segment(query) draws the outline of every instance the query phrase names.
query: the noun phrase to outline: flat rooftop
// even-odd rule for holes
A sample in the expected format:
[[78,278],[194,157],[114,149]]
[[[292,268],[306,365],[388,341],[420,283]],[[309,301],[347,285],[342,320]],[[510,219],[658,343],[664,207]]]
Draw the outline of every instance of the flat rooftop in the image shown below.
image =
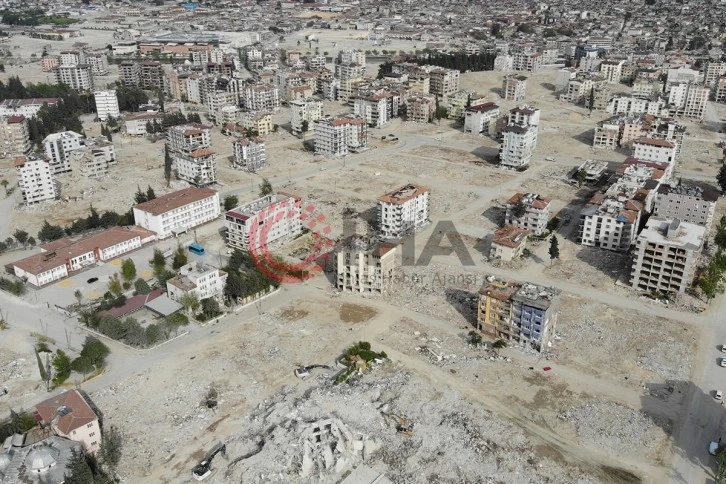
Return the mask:
[[379,201],[389,203],[398,204],[402,204],[410,200],[429,192],[430,190],[426,187],[413,184],[409,184],[385,194],[379,198]]
[[291,195],[283,193],[274,193],[235,208],[226,212],[226,216],[235,218],[241,220],[246,220],[273,204],[281,202],[295,197]]
[[679,248],[687,250],[698,250],[702,247],[706,234],[706,227],[682,221],[678,219],[668,219],[655,217],[651,217],[644,228],[637,240],[645,240],[651,244],[665,245]]

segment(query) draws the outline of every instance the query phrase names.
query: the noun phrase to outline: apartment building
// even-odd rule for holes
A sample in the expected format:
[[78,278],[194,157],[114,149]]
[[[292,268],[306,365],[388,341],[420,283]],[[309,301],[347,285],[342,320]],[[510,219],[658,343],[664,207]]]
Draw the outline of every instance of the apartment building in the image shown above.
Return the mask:
[[625,116],[639,116],[645,113],[655,116],[668,115],[668,108],[665,101],[659,97],[651,99],[642,99],[634,97],[620,96],[612,97],[607,106],[606,111],[611,114],[615,114]]
[[121,81],[123,85],[128,86],[139,86],[141,82],[141,69],[140,65],[136,62],[132,61],[122,61],[120,65],[121,77]]
[[168,280],[166,284],[167,296],[174,301],[180,302],[185,296],[192,295],[196,296],[198,300],[213,298],[220,300],[223,298],[226,281],[227,277],[227,273],[217,268],[204,263],[196,261],[182,266],[178,271],[178,275]]
[[672,68],[667,70],[666,89],[673,85],[683,83],[687,84],[691,83],[695,84],[701,82],[701,76],[699,70],[695,69],[690,69],[690,67],[685,66],[681,66],[677,68]]
[[95,91],[94,96],[98,119],[101,121],[107,121],[109,117],[116,118],[120,117],[120,113],[117,95],[115,90],[110,90],[106,91]]
[[490,259],[498,259],[504,261],[511,261],[521,256],[525,248],[530,231],[522,228],[511,225],[507,225],[497,230],[494,234],[490,249],[489,256]]
[[274,127],[272,121],[272,115],[268,112],[257,112],[251,111],[243,114],[242,123],[243,127],[257,133],[258,136],[264,136],[273,132]]
[[483,285],[479,292],[477,323],[477,329],[493,339],[501,339],[521,346],[539,351],[549,346],[555,331],[558,317],[558,301],[556,289],[529,283],[517,284],[492,279]]
[[51,397],[36,405],[34,415],[45,428],[49,428],[58,436],[81,444],[85,453],[92,454],[99,450],[102,442],[102,433],[99,418],[79,390],[72,389]]
[[258,136],[253,138],[237,138],[232,141],[233,147],[233,167],[250,172],[255,172],[267,165],[267,158],[265,150],[265,144],[263,139]]
[[599,181],[606,173],[608,165],[608,161],[595,160],[589,159],[591,160],[586,160],[578,167],[578,171],[581,171],[585,173],[585,183],[594,183]]
[[140,78],[139,86],[143,89],[155,91],[164,91],[164,82],[165,76],[162,64],[158,61],[149,60],[145,61],[142,61],[139,66]]
[[625,61],[623,60],[604,60],[600,65],[600,73],[604,80],[609,84],[619,84],[622,76],[622,68]]
[[530,53],[520,52],[522,53],[517,53],[512,56],[512,70],[516,71],[537,72],[542,69],[542,57],[541,53]]
[[484,135],[484,134],[491,135],[494,133],[496,123],[500,116],[500,111],[499,106],[490,101],[486,103],[472,106],[466,110],[464,117],[464,132],[468,133]]
[[93,53],[91,54],[86,54],[86,58],[85,63],[89,65],[93,76],[104,76],[109,74],[107,57],[105,54],[97,53]]
[[531,193],[520,193],[518,192],[509,199],[506,205],[505,214],[505,224],[524,229],[529,231],[536,236],[543,235],[546,231],[550,216],[551,198]]
[[507,126],[502,130],[502,143],[499,154],[500,158],[500,165],[509,168],[518,168],[527,166],[530,162],[536,146],[537,136],[537,130],[533,127]]
[[722,76],[726,75],[726,62],[711,62],[707,65],[704,77],[704,85],[711,87],[715,87]]
[[346,50],[342,50],[338,52],[337,61],[338,64],[354,63],[365,66],[366,64],[366,56],[364,51],[360,50],[355,50],[350,49]]
[[56,174],[72,171],[70,159],[70,153],[77,150],[85,149],[85,138],[81,135],[72,131],[63,131],[65,132],[55,133],[47,136],[43,141],[44,150],[46,155],[50,160],[51,166]]
[[561,92],[567,90],[570,80],[575,79],[578,69],[574,68],[565,68],[557,71],[556,75],[555,84],[555,92]]
[[0,116],[6,116],[21,115],[30,118],[38,114],[39,110],[46,105],[57,105],[61,99],[59,98],[30,98],[28,99],[6,99],[0,102]]
[[170,127],[167,131],[167,145],[176,166],[178,178],[198,186],[203,186],[215,183],[217,178],[216,167],[216,153],[209,148],[211,144],[211,126],[194,123]]
[[715,97],[715,101],[721,103],[726,103],[726,76],[722,76],[718,81],[716,88]]
[[637,98],[650,99],[652,96],[661,94],[663,91],[663,82],[655,80],[639,78],[634,81],[632,95]]
[[449,96],[455,93],[459,90],[460,71],[455,69],[434,68],[429,70],[429,93],[441,97]]
[[245,108],[252,111],[261,111],[276,112],[280,107],[279,87],[266,84],[258,84],[256,85],[247,85],[242,91],[242,101]]
[[345,240],[336,254],[337,269],[336,288],[344,292],[376,292],[380,293],[384,292],[387,285],[392,281],[395,268],[396,245],[386,242],[374,242],[365,238],[354,235]]
[[662,163],[675,164],[677,149],[675,143],[664,139],[650,138],[641,138],[633,142],[633,157],[640,160],[657,162]]
[[13,156],[20,155],[24,155],[30,153],[32,149],[32,144],[30,139],[29,124],[28,120],[25,116],[19,115],[0,117],[0,149],[4,154]]
[[41,68],[43,72],[52,72],[60,63],[60,56],[54,55],[46,55],[41,58],[40,62]]
[[505,54],[500,54],[495,57],[493,69],[494,71],[503,72],[508,72],[513,70],[514,62],[512,56]]
[[406,109],[406,120],[419,123],[427,123],[433,120],[436,108],[436,97],[433,95],[412,95],[407,97],[405,101]]
[[219,193],[209,188],[192,187],[159,196],[155,199],[133,206],[135,224],[155,233],[157,239],[164,239],[187,231],[218,218],[221,215]]
[[353,113],[365,119],[368,127],[379,128],[390,122],[388,97],[385,93],[361,97],[355,97],[353,101]]
[[301,198],[284,193],[275,193],[263,197],[226,212],[225,216],[227,231],[227,245],[231,247],[246,251],[252,251],[293,238],[300,234],[303,228],[301,218]]
[[124,117],[124,126],[126,134],[130,136],[142,136],[147,134],[147,123],[155,123],[153,122],[161,123],[163,119],[163,114],[157,113],[137,113],[135,114],[129,114]]
[[86,53],[82,51],[61,51],[59,57],[61,65],[70,65],[81,64],[86,63]]
[[430,190],[426,187],[412,184],[408,184],[390,192],[378,198],[378,225],[381,236],[385,238],[400,238],[413,232],[429,222],[429,194]]
[[593,141],[593,148],[597,149],[616,150],[620,145],[620,126],[621,125],[609,122],[602,122],[595,129]]
[[36,287],[40,287],[64,278],[73,273],[101,262],[107,262],[131,251],[141,248],[145,244],[155,240],[155,236],[152,232],[137,226],[131,227],[114,227],[76,239],[63,238],[39,246],[42,252],[12,263],[13,272],[17,277],[25,279],[30,284]]
[[526,93],[527,76],[519,76],[509,75],[504,77],[503,84],[503,92],[505,100],[519,102],[524,100]]
[[336,157],[345,156],[351,152],[356,152],[361,151],[367,148],[367,125],[365,119],[361,117],[353,115],[343,115],[335,117],[327,116],[314,122],[315,138],[314,137],[315,154],[330,157]]
[[630,284],[634,289],[651,293],[683,293],[691,286],[703,246],[708,235],[706,227],[679,220],[652,216],[648,221],[645,228],[638,237],[631,271]]
[[178,151],[189,152],[201,148],[209,148],[211,145],[211,136],[212,126],[196,123],[190,123],[186,124],[173,126],[168,129],[166,135],[166,142],[172,152]]
[[70,163],[73,171],[79,172],[84,176],[90,178],[100,178],[106,176],[109,172],[109,167],[117,163],[116,155],[114,145],[107,141],[106,137],[100,137],[92,140],[88,140],[84,149],[72,151],[69,154]]
[[440,105],[445,107],[447,110],[447,115],[448,119],[456,120],[460,120],[464,118],[466,111],[469,107],[483,104],[487,102],[486,97],[475,92],[461,90],[440,100]]
[[[314,122],[323,117],[323,102],[314,98],[294,100],[289,103],[291,110],[291,130],[294,135],[299,136],[314,128]],[[307,130],[303,130],[304,123],[306,122]]]
[[666,219],[677,219],[686,223],[704,226],[708,230],[712,223],[715,211],[715,207],[720,195],[717,191],[696,186],[674,185],[663,184],[659,187],[654,204],[654,216]]
[[668,98],[668,102],[672,109],[674,115],[677,116],[702,120],[704,116],[706,107],[709,99],[710,91],[709,87],[687,83],[680,83],[672,86]]
[[55,68],[56,83],[61,84],[65,84],[77,91],[91,91],[94,87],[94,81],[90,66],[86,64],[79,64],[67,65],[61,64]]
[[58,186],[55,181],[55,174],[48,158],[41,155],[30,154],[15,158],[13,163],[16,173],[18,186],[23,205],[30,205],[50,200],[54,200],[58,198],[59,192]]

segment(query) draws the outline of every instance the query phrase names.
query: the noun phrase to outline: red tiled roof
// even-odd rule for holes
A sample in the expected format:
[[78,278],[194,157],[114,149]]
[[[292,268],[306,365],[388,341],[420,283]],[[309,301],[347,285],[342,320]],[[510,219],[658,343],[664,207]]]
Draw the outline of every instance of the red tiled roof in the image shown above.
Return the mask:
[[208,198],[213,197],[217,192],[209,188],[201,188],[191,187],[160,196],[152,200],[137,205],[133,208],[155,215],[159,215],[170,211],[188,204],[193,203]]
[[[68,391],[48,399],[36,405],[36,414],[43,422],[50,423],[58,416],[58,418],[55,424],[59,431],[66,435],[70,434],[73,430],[77,429],[98,419],[98,417],[84,398],[77,390],[68,390]],[[64,407],[70,411],[68,412],[58,410]]]
[[139,310],[147,303],[163,295],[164,293],[164,289],[154,289],[151,293],[144,295],[139,295],[129,298],[123,306],[104,311],[98,313],[99,316],[121,317]]

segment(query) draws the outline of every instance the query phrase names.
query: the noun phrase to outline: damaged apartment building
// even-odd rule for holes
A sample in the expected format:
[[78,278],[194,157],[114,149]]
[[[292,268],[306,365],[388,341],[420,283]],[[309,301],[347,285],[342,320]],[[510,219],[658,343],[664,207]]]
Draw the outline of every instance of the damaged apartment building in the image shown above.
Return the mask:
[[408,235],[429,222],[429,188],[409,183],[378,198],[378,225],[380,233],[383,238],[398,238]]
[[379,242],[362,236],[354,235],[347,238],[342,244],[336,255],[337,266],[336,289],[345,292],[384,292],[386,286],[392,280],[395,267],[396,245],[388,242]]
[[558,299],[556,289],[525,282],[521,284],[497,280],[490,276],[479,292],[477,319],[477,329],[491,338],[500,339],[539,351],[549,347],[556,328],[558,316]]

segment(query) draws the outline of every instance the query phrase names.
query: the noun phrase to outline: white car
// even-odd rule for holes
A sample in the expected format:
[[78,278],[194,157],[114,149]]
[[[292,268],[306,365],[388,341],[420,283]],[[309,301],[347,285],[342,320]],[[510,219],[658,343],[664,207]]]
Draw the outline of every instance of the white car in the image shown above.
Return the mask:
[[721,358],[720,362],[720,366],[722,367],[726,367],[726,358]]
[[709,452],[710,454],[715,456],[716,455],[718,450],[719,444],[718,442],[710,442],[709,447]]
[[553,157],[547,157],[546,156],[545,161],[551,161],[549,162],[555,161],[555,158]]
[[722,353],[726,353],[726,344],[722,344],[721,347],[721,351]]
[[714,399],[720,401],[723,399],[723,395],[721,390],[715,390],[714,393]]

